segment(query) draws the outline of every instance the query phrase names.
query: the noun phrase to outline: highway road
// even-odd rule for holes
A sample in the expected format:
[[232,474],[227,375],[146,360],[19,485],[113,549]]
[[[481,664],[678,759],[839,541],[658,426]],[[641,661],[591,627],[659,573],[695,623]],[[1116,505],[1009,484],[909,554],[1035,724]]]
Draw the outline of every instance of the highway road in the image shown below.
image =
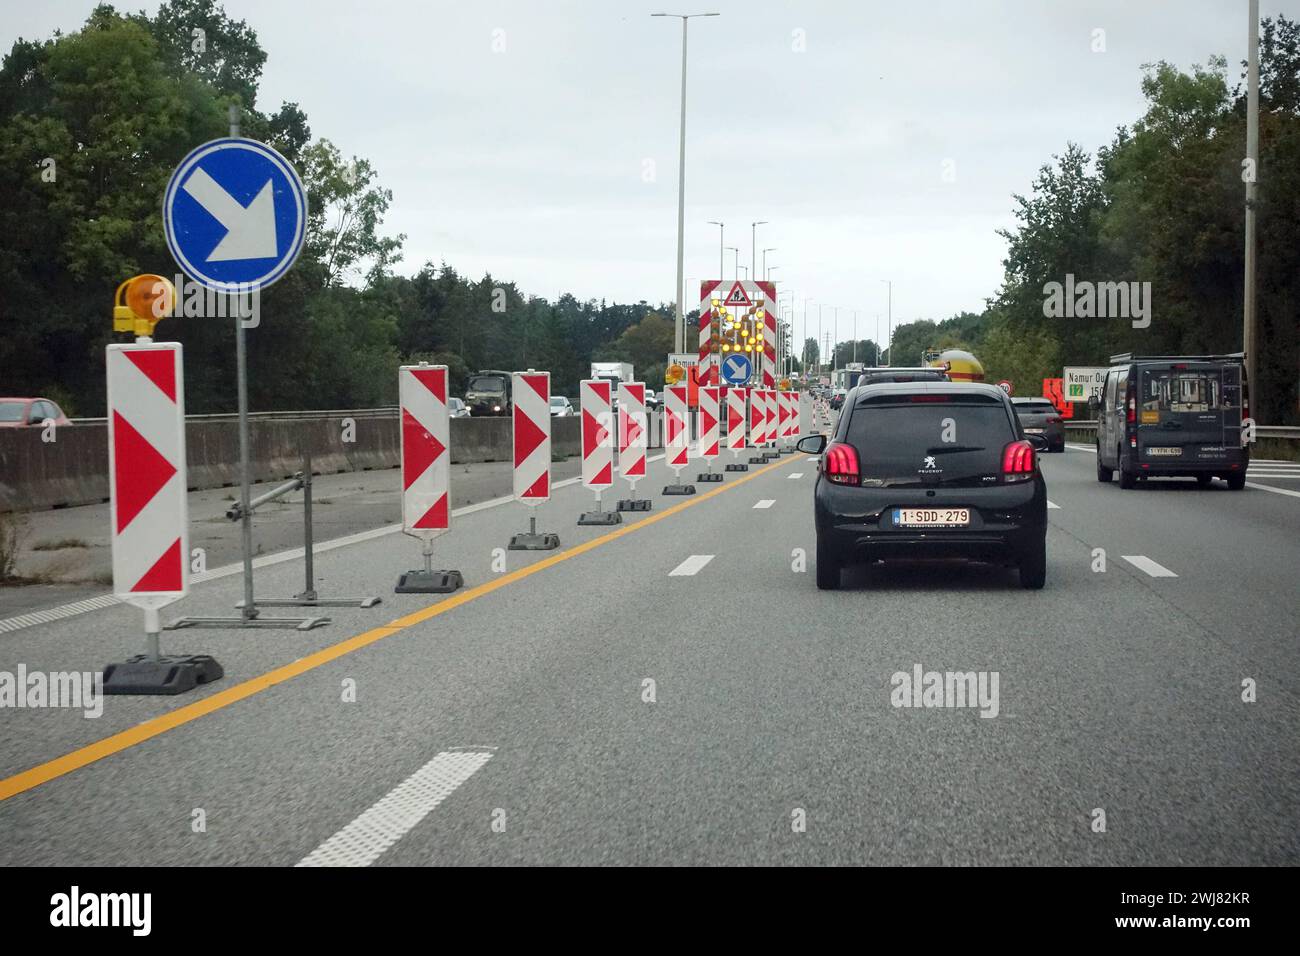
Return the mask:
[[[1285,493],[1157,480],[1130,492],[1095,482],[1093,454],[1074,446],[1042,460],[1051,499],[1047,588],[1023,592],[1011,570],[958,564],[885,566],[854,571],[840,592],[818,592],[812,576],[814,459],[794,454],[683,499],[657,495],[670,476],[658,460],[639,490],[656,498],[653,511],[610,529],[574,526],[592,496],[578,485],[562,486],[540,511],[539,530],[557,530],[563,547],[555,552],[497,552],[527,521],[521,503],[478,504],[437,541],[437,565],[462,569],[467,588],[449,597],[392,594],[398,572],[418,566],[418,544],[397,534],[373,535],[319,554],[321,592],[383,595],[376,609],[330,609],[334,624],[315,630],[164,632],[165,651],[214,653],[228,671],[224,680],[179,698],[108,698],[101,718],[55,709],[8,711],[0,752],[0,864],[201,864],[1300,864],[1300,658],[1296,653],[1300,604],[1300,482],[1260,479]],[[111,607],[0,635],[0,670],[90,670],[142,648],[138,611]],[[894,707],[895,674],[923,670],[997,673],[997,707]],[[241,587],[236,576],[202,582],[172,614],[229,613]],[[258,570],[259,594],[297,591],[301,564],[290,560]],[[1243,681],[1254,682],[1256,702],[1243,702]]]

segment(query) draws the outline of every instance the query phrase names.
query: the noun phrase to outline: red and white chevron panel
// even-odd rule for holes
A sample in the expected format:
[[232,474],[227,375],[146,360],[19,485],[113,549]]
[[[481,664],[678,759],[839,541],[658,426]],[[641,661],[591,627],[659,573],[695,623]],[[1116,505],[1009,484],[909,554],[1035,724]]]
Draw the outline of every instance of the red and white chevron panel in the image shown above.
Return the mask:
[[687,421],[687,386],[683,384],[665,386],[664,416],[666,435],[666,460],[669,467],[679,469],[687,465],[689,436]]
[[513,438],[513,492],[516,499],[531,505],[538,505],[550,498],[551,430],[550,395],[550,372],[512,372]]
[[765,306],[765,322],[762,378],[764,387],[770,389],[775,387],[777,382],[776,373],[777,366],[776,357],[777,325],[775,289],[773,283],[763,283],[770,291]]
[[720,424],[719,420],[720,386],[701,386],[699,390],[699,405],[700,417],[698,447],[698,455],[710,463],[718,455],[720,442]]
[[427,540],[434,538],[448,530],[450,517],[449,500],[449,412],[447,402],[448,371],[443,364],[399,367],[399,389],[402,484],[402,527],[404,533]]
[[764,404],[765,416],[765,425],[764,438],[765,444],[770,445],[774,444],[778,437],[779,424],[778,419],[778,408],[779,392],[771,387],[765,390]]
[[752,388],[750,392],[750,442],[753,447],[762,447],[766,441],[766,390],[759,388]]
[[721,284],[721,280],[702,280],[701,285],[698,331],[698,381],[700,385],[717,385],[719,380],[718,357],[712,350],[712,321],[714,317],[712,306],[712,297]]
[[729,450],[737,451],[746,448],[746,430],[745,430],[747,398],[748,389],[734,386],[728,388],[726,392],[726,445]]
[[645,409],[645,383],[629,383],[620,383],[618,388],[619,428],[619,470],[622,477],[629,480],[633,485],[646,474],[646,449],[648,444],[647,425]]
[[580,382],[580,412],[582,419],[582,482],[585,487],[598,491],[612,486],[614,431],[611,407],[612,383],[605,379],[589,379]]
[[788,390],[783,393],[785,398],[787,418],[785,435],[789,439],[796,439],[799,434],[799,395],[797,391]]
[[189,559],[182,346],[175,343],[113,344],[106,347],[111,536],[114,593],[119,599],[142,607],[157,608],[188,594]]

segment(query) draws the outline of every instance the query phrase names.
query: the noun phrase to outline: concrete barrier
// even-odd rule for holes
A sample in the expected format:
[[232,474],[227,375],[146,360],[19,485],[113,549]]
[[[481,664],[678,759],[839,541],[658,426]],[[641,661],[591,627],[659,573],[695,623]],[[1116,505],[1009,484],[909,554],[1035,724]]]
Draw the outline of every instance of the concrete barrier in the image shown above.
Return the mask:
[[[296,413],[291,417],[258,416],[250,422],[250,473],[254,482],[280,480],[300,470],[303,453],[310,450],[315,474],[394,468],[400,465],[400,436],[396,409],[379,411],[324,412],[315,418]],[[0,428],[0,511],[52,508],[104,502],[109,496],[107,425],[100,420],[59,428],[52,443],[42,442],[40,428]],[[198,490],[237,485],[240,480],[237,416],[191,416],[186,425],[189,490]],[[511,421],[508,417],[453,419],[450,424],[451,461],[456,464],[511,460]],[[580,418],[553,418],[552,454],[567,457],[581,453]]]

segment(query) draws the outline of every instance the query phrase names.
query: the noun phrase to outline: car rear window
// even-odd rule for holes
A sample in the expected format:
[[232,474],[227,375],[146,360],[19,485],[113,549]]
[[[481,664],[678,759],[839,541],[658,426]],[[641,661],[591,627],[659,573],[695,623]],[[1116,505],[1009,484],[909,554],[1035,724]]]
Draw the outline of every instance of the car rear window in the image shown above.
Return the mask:
[[1055,407],[1050,400],[1039,400],[1041,401],[1019,402],[1014,403],[1015,410],[1018,412],[1026,411],[1036,413],[1050,412],[1055,411]]
[[1144,369],[1143,375],[1142,408],[1148,411],[1175,412],[1202,412],[1217,411],[1223,407],[1223,390],[1220,369],[1209,367],[1184,369]]
[[21,402],[0,402],[0,422],[19,422],[23,420],[26,404]]
[[854,408],[845,437],[857,450],[864,484],[956,484],[981,485],[1000,474],[1003,448],[1017,436],[1001,402],[992,400],[914,401],[906,395],[900,401],[885,403],[871,400]]

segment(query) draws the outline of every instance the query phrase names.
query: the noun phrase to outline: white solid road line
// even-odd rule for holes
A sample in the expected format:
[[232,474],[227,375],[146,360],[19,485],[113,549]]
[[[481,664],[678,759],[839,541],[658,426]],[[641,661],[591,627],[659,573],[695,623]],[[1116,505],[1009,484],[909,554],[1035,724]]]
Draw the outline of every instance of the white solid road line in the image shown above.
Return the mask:
[[669,573],[669,576],[692,576],[696,574],[712,560],[715,555],[692,555],[685,560]]
[[1248,481],[1244,484],[1250,488],[1282,495],[1300,498],[1300,492],[1277,488]]
[[1178,577],[1178,575],[1148,557],[1141,555],[1121,555],[1123,559],[1152,577]]
[[1048,499],[1047,508],[1050,510],[1061,510],[1060,506]]
[[788,475],[788,480],[792,480],[801,479],[804,473],[800,472]]
[[[49,623],[91,611],[116,606],[119,602],[112,593],[0,620],[0,634],[39,624]],[[401,524],[394,524],[314,543],[313,555],[401,532]],[[305,548],[298,547],[268,555],[255,557],[253,563],[254,570],[304,557]],[[240,562],[191,575],[190,584],[197,584],[241,574],[244,565]],[[504,496],[452,510],[452,517],[458,518],[515,501],[514,496]],[[553,490],[580,483],[580,475],[551,484]],[[647,458],[647,464],[664,459],[662,454]]]
[[297,864],[301,867],[367,866],[412,829],[491,758],[493,753],[483,750],[459,750],[441,752]]
[[775,499],[761,499],[753,505],[753,509],[770,509],[775,503]]

